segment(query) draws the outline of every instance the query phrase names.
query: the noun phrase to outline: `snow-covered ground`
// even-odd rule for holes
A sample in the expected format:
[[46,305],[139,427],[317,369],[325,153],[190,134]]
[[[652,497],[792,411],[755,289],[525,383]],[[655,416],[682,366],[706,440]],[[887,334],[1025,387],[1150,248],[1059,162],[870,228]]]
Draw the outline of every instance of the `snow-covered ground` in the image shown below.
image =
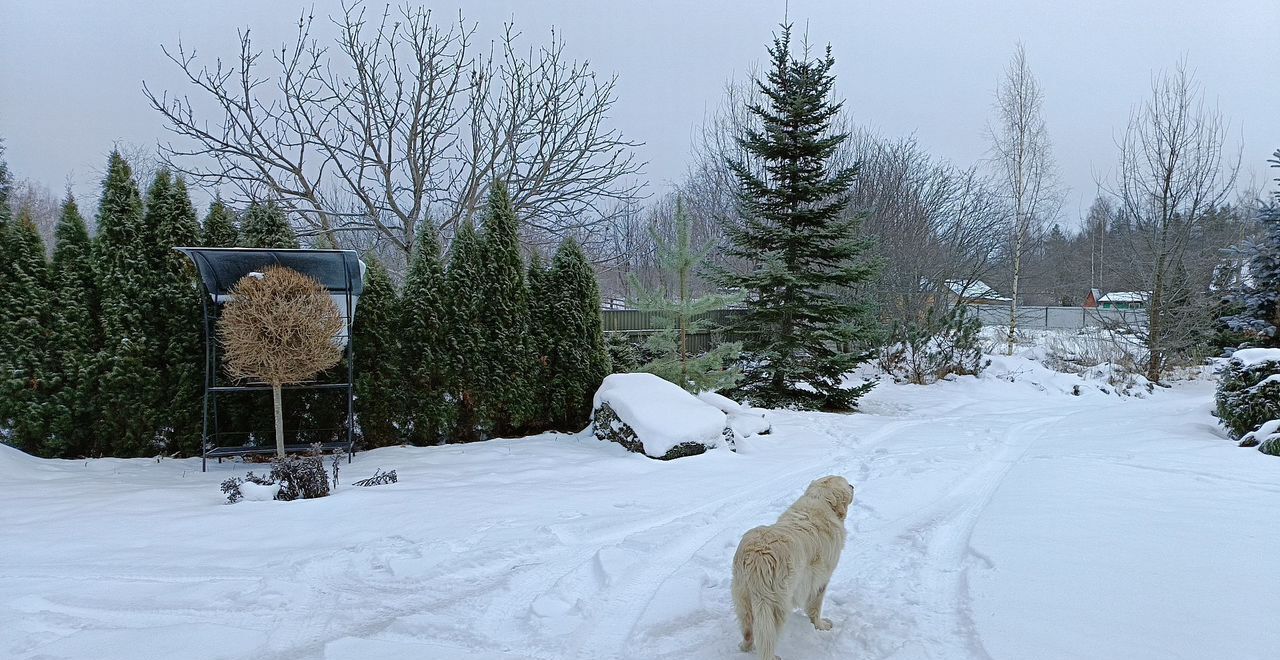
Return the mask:
[[392,448],[363,453],[341,469],[344,485],[382,468],[398,470],[400,484],[368,488],[343,487],[321,501],[224,503],[218,483],[247,469],[227,462],[202,475],[197,460],[46,461],[0,447],[0,658],[260,658],[517,660],[522,659],[742,659],[729,596],[730,558],[743,531],[774,519],[815,476],[842,473],[859,489],[848,523],[850,538],[823,612],[836,623],[832,632],[817,632],[797,613],[786,628],[779,651],[784,658],[1233,659],[1280,657],[1280,568],[1280,460],[1233,446],[1210,418],[1211,383],[1191,382],[1141,398],[1114,396],[1075,375],[1056,374],[1022,358],[997,358],[987,375],[922,387],[884,384],[865,399],[863,415],[772,412],[773,434],[741,440],[739,454],[721,450],[664,464],[583,435],[542,437],[433,448]]

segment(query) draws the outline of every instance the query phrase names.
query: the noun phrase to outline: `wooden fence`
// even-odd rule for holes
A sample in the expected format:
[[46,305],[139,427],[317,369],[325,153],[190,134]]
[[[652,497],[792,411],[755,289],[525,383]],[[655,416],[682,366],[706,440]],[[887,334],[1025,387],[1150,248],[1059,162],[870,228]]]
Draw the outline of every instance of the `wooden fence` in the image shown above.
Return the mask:
[[[631,335],[638,339],[672,326],[670,318],[664,314],[634,310],[602,310],[603,328],[606,335],[616,334]],[[733,339],[722,329],[731,325],[735,319],[743,314],[743,310],[723,309],[713,311],[694,317],[694,321],[704,325],[709,329],[688,334],[688,348],[693,353],[700,353],[709,350],[721,342]]]

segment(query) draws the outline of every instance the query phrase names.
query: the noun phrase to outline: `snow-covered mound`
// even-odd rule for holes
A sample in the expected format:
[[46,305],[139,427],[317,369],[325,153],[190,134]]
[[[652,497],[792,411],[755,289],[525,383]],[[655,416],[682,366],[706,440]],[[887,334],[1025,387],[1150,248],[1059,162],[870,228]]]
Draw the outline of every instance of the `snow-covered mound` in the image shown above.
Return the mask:
[[1231,355],[1230,360],[1246,367],[1250,367],[1267,362],[1280,362],[1280,349],[1274,348],[1248,348],[1234,351]]
[[767,417],[767,410],[743,405],[717,393],[707,391],[697,395],[700,400],[724,412],[727,416],[729,425],[737,437],[745,438],[757,435],[768,434],[771,430],[771,425]]
[[240,490],[243,501],[271,501],[275,499],[281,488],[279,483],[267,485],[258,484],[250,481],[246,481],[240,484]]
[[[1140,372],[1140,365],[1145,364],[1146,354],[1134,338],[1094,328],[1075,330],[1020,330],[1013,355],[1006,355],[1007,330],[997,327],[988,327],[983,329],[984,358],[991,361],[981,378],[1027,382],[1047,391],[1058,391],[1076,395],[1095,393],[1142,398],[1150,394],[1155,387]],[[1194,372],[1176,377],[1194,377]]]
[[629,450],[664,460],[702,453],[708,449],[733,442],[733,432],[729,427],[726,414],[687,392],[678,386],[655,375],[644,373],[612,374],[606,377],[593,399],[593,433],[597,438],[619,443]]

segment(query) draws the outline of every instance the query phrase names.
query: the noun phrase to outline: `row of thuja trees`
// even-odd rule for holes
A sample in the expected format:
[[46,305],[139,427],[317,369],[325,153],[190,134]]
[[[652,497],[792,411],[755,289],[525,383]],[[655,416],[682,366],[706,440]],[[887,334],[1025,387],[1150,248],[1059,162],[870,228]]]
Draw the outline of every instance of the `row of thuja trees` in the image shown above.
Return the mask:
[[161,170],[143,194],[126,159],[113,152],[108,162],[93,233],[74,199],[68,196],[61,206],[51,260],[32,217],[23,211],[10,215],[8,169],[0,168],[0,309],[0,418],[7,443],[44,456],[139,455],[197,451],[201,435],[201,389],[204,376],[200,294],[190,263],[172,247],[189,245],[275,247],[299,247],[284,214],[274,206],[254,205],[240,221],[225,205],[215,201],[201,223],[183,181]]
[[494,183],[479,228],[464,221],[452,241],[446,263],[435,231],[422,231],[413,252],[403,287],[397,292],[382,265],[372,261],[355,317],[357,417],[366,442],[373,446],[397,443],[434,444],[443,441],[470,441],[498,435],[508,436],[550,429],[580,431],[590,416],[592,396],[611,366],[603,339],[598,282],[584,253],[573,239],[565,239],[548,265],[536,253],[526,266],[520,247],[518,222],[505,184]]
[[[9,175],[0,162],[0,303],[0,421],[4,442],[43,456],[127,456],[198,452],[202,435],[201,395],[204,372],[200,287],[190,264],[174,246],[297,248],[301,245],[284,213],[272,204],[253,205],[241,216],[216,200],[201,223],[182,180],[161,170],[143,193],[125,159],[113,152],[102,186],[94,234],[71,196],[63,204],[50,260],[38,229],[28,213],[9,214]],[[537,258],[526,268],[520,253],[515,215],[504,187],[495,185],[481,230],[465,224],[453,242],[446,268],[436,232],[424,230],[402,290],[397,292],[383,267],[372,258],[354,323],[359,429],[368,445],[478,439],[496,433],[581,427],[589,416],[591,395],[609,367],[601,332],[598,289],[589,264],[578,245],[566,240],[548,269]],[[304,442],[339,435],[346,413],[332,392],[291,392],[286,398],[287,426]],[[222,397],[218,410],[226,444],[271,436],[271,401],[256,394]]]

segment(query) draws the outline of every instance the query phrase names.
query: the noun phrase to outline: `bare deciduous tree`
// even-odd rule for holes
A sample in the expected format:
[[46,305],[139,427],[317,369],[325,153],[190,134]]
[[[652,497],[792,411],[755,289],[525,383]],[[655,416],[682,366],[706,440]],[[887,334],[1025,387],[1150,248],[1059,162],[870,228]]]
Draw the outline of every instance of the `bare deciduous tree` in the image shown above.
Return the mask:
[[[232,202],[273,198],[300,219],[305,233],[321,234],[340,245],[346,233],[369,232],[404,255],[411,253],[417,227],[425,220],[446,233],[482,206],[490,180],[506,180],[521,219],[536,240],[606,225],[622,206],[644,195],[633,143],[606,123],[616,99],[615,77],[598,78],[586,62],[569,60],[554,31],[549,45],[521,53],[518,33],[510,24],[488,54],[474,52],[475,25],[459,20],[440,24],[427,9],[406,5],[368,20],[364,5],[356,2],[331,19],[338,32],[332,48],[313,35],[313,16],[302,17],[294,41],[269,53],[267,65],[247,30],[240,33],[240,50],[234,64],[203,64],[182,45],[164,51],[197,91],[197,99],[144,89],[152,106],[163,115],[182,143],[161,145],[167,165],[191,179],[218,187]],[[212,102],[212,122],[199,109]]]
[[1056,177],[1049,139],[1042,112],[1043,92],[1028,65],[1024,48],[1018,43],[1013,57],[996,92],[996,123],[989,128],[992,160],[1001,187],[1007,195],[1010,206],[1010,259],[1012,267],[1012,283],[1009,337],[1007,347],[1008,355],[1013,352],[1017,326],[1017,309],[1023,257],[1033,229],[1042,226],[1057,214],[1060,201],[1056,188]]
[[1124,241],[1133,269],[1147,285],[1147,324],[1134,329],[1147,348],[1146,378],[1159,383],[1172,356],[1188,349],[1207,322],[1207,293],[1197,272],[1205,269],[1193,261],[1196,243],[1202,240],[1210,220],[1231,194],[1239,167],[1239,153],[1232,162],[1225,150],[1227,123],[1219,111],[1205,107],[1199,85],[1182,61],[1174,70],[1153,78],[1150,98],[1134,109],[1120,145],[1120,159],[1112,192],[1124,217],[1134,225]]
[[972,284],[988,275],[992,258],[1000,242],[1001,204],[995,190],[973,168],[961,169],[930,157],[912,138],[890,141],[863,134],[859,140],[860,174],[853,187],[854,205],[866,216],[861,230],[875,240],[875,252],[886,263],[875,291],[885,320],[901,325],[911,325],[924,318],[929,307],[950,301],[949,281],[967,290]]

